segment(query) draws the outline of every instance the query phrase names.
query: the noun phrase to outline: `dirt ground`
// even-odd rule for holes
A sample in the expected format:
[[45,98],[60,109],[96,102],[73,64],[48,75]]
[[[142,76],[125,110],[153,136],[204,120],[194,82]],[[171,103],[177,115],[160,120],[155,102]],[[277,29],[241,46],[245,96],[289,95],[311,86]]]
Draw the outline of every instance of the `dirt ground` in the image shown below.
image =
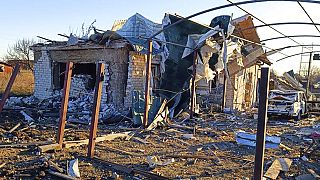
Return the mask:
[[[188,120],[173,120],[166,126],[147,132],[140,129],[131,127],[131,122],[125,121],[114,124],[99,124],[98,136],[119,132],[134,131],[134,136],[128,140],[117,139],[112,141],[104,141],[96,144],[95,157],[91,159],[87,157],[87,145],[40,153],[37,147],[42,143],[49,144],[55,142],[58,124],[57,117],[42,117],[38,110],[29,111],[35,120],[31,123],[24,123],[23,117],[18,110],[10,110],[6,109],[0,115],[0,132],[1,136],[0,165],[5,163],[0,170],[0,176],[6,179],[60,179],[48,173],[48,164],[42,159],[45,157],[50,159],[60,167],[66,170],[69,161],[78,158],[81,179],[154,179],[141,174],[137,170],[153,173],[169,179],[250,179],[253,174],[255,148],[237,144],[235,137],[235,133],[240,130],[250,133],[256,133],[257,120],[221,114],[208,114],[204,113],[196,119]],[[318,117],[302,119],[297,123],[287,120],[272,119],[267,122],[267,134],[281,137],[281,143],[293,150],[289,150],[284,148],[266,149],[265,154],[265,164],[264,173],[270,167],[275,158],[290,158],[293,162],[288,172],[281,172],[277,179],[292,179],[303,174],[310,174],[310,169],[320,175],[320,164],[319,151],[309,156],[304,161],[300,156],[300,151],[306,149],[311,143],[305,133],[314,128],[320,121]],[[89,125],[67,124],[64,141],[74,141],[89,138]],[[167,165],[150,167],[147,159],[153,156],[164,162],[170,161]],[[110,165],[110,162],[122,165],[137,171],[129,173],[121,168]],[[11,133],[7,132],[18,123],[22,124]]]

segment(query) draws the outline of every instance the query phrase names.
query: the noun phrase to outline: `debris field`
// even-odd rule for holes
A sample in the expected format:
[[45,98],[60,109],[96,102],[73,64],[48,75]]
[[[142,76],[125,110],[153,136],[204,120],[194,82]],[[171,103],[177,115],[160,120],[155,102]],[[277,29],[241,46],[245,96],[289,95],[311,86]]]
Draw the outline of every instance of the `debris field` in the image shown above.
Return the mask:
[[[183,114],[150,131],[139,128],[134,128],[131,121],[124,118],[112,123],[100,122],[96,143],[95,157],[91,159],[87,157],[88,132],[89,124],[69,121],[66,126],[64,140],[64,147],[60,149],[47,148],[46,145],[52,145],[56,139],[58,118],[52,112],[59,109],[34,107],[40,104],[27,97],[18,102],[9,101],[10,106],[4,109],[0,116],[2,122],[0,126],[1,140],[0,160],[1,164],[0,176],[7,178],[38,179],[48,179],[61,177],[53,173],[67,174],[70,162],[78,158],[78,168],[82,179],[100,178],[105,179],[182,179],[250,179],[253,172],[255,147],[237,143],[236,137],[239,132],[243,133],[254,134],[256,130],[257,120],[244,114],[236,115],[217,113],[203,112],[193,119],[189,119],[187,115]],[[275,161],[282,158],[291,162],[286,169],[278,170],[279,176],[283,179],[293,179],[302,175],[317,178],[319,173],[319,150],[310,154],[311,150],[306,149],[313,143],[311,135],[320,131],[320,122],[318,117],[308,117],[296,123],[289,119],[280,120],[270,119],[267,125],[267,135],[279,137],[281,141],[278,147],[267,148],[265,152],[265,173]],[[27,103],[29,107],[16,106]],[[68,175],[63,178],[76,178]],[[49,103],[42,102],[50,107]]]

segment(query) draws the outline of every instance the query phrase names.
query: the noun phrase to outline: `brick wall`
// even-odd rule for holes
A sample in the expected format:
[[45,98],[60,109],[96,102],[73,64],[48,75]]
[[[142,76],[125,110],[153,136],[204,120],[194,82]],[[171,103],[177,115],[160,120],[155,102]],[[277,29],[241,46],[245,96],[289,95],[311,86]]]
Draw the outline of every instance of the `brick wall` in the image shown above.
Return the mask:
[[118,109],[122,109],[124,106],[124,98],[126,94],[127,77],[128,65],[128,52],[129,52],[127,48],[114,48],[112,49],[93,49],[69,50],[64,50],[42,51],[42,55],[37,59],[35,59],[36,64],[34,73],[35,77],[35,90],[34,94],[37,98],[42,99],[48,98],[52,95],[53,87],[53,81],[52,62],[64,62],[71,61],[75,63],[94,63],[101,62],[105,63],[105,74],[104,78],[102,95],[101,106],[103,107],[108,104],[112,104]]
[[40,99],[45,99],[51,96],[53,91],[52,88],[52,70],[51,65],[52,61],[48,52],[44,50],[42,52],[41,50],[41,55],[34,65],[34,77],[35,83],[34,92],[34,96]]
[[146,56],[137,52],[131,51],[129,54],[128,76],[128,77],[126,89],[125,106],[126,108],[131,107],[132,98],[132,94],[131,94],[133,90],[139,90],[143,91],[144,89],[145,75],[146,57]]
[[257,77],[258,77],[257,73],[258,65],[254,65],[250,67],[242,70],[241,70],[232,76],[231,77],[231,81],[234,85],[237,90],[234,90],[230,83],[231,82],[227,80],[226,94],[226,102],[225,107],[230,109],[233,110],[241,111],[251,107],[254,104],[256,100],[256,95]]

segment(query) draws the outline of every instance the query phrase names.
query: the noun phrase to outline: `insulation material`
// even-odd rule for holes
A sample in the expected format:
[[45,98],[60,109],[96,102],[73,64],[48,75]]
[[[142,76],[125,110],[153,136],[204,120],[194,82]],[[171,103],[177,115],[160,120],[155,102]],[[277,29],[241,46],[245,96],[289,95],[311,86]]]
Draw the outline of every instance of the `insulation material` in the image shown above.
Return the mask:
[[[235,59],[239,65],[243,65],[242,58],[241,50],[242,42],[239,41],[235,42],[231,40],[226,40],[226,41],[223,45],[223,47],[221,53],[221,54],[225,54],[225,56],[219,56],[219,58],[218,62],[215,66],[215,67],[219,74],[225,67],[225,66],[229,61],[229,59]],[[226,49],[225,47],[226,45]]]

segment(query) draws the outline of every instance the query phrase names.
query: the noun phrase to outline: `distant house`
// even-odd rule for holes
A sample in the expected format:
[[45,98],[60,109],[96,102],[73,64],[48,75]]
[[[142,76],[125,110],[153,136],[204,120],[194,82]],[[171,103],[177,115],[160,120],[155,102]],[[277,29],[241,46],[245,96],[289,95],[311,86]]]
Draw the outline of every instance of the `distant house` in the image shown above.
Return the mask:
[[32,60],[28,62],[27,60],[15,60],[11,59],[13,60],[7,60],[7,64],[11,65],[12,66],[16,66],[14,65],[18,64],[20,65],[20,69],[25,70],[30,70],[30,66],[32,69],[34,65],[34,61]]
[[13,69],[13,66],[9,64],[4,62],[0,62],[0,73],[11,73]]

